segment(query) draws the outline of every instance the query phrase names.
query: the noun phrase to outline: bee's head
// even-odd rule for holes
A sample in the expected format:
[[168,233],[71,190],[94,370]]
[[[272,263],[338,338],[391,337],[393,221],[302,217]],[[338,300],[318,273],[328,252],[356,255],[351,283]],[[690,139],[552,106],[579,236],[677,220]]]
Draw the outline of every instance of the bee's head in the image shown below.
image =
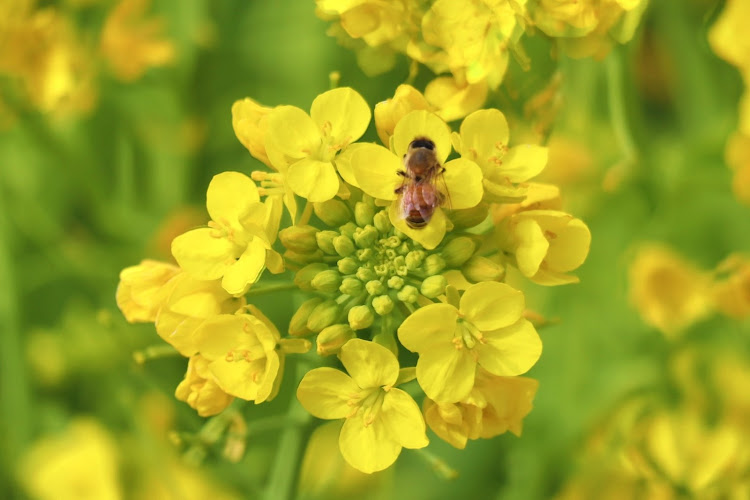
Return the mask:
[[435,150],[435,143],[429,139],[424,137],[420,137],[415,139],[410,143],[408,148],[410,151],[414,149],[420,148],[424,148],[433,151]]

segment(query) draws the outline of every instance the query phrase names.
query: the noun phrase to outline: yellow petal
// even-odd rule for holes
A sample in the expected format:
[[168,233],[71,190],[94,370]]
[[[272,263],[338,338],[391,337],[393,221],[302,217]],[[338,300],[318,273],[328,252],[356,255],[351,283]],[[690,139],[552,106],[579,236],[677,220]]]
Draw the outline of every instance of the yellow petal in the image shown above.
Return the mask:
[[518,223],[515,228],[514,232],[517,242],[517,247],[515,253],[518,268],[524,276],[530,277],[536,274],[547,253],[549,246],[549,242],[545,237],[541,227],[534,219],[525,219]]
[[234,264],[238,248],[226,238],[216,237],[217,233],[215,229],[207,228],[199,228],[187,232],[175,238],[171,246],[172,253],[179,266],[196,279],[211,280],[221,278],[230,265]]
[[444,175],[445,185],[438,181],[438,189],[447,189],[447,206],[451,209],[463,209],[475,207],[481,201],[483,194],[483,177],[482,172],[478,165],[472,161],[462,158],[450,161],[445,164],[445,171]]
[[408,226],[405,221],[401,213],[398,202],[393,202],[389,207],[389,218],[391,222],[396,228],[427,249],[431,250],[437,247],[444,238],[447,228],[446,217],[441,208],[437,208],[429,222],[425,227],[416,229]]
[[265,266],[266,250],[265,245],[257,238],[253,238],[243,253],[225,272],[222,281],[223,288],[229,293],[233,295],[239,295],[245,293],[250,285],[257,281]]
[[417,380],[427,396],[435,401],[448,403],[457,402],[467,397],[473,387],[476,368],[476,363],[470,354],[464,349],[457,349],[452,342],[436,342],[432,347],[421,353],[417,365]]
[[394,153],[400,158],[407,152],[409,145],[414,139],[424,137],[433,141],[436,146],[436,154],[440,163],[444,163],[451,151],[451,132],[449,126],[439,117],[435,114],[424,110],[417,110],[409,113],[400,120],[394,129],[393,140]]
[[[280,106],[270,111],[267,120],[266,142],[271,144],[277,151],[289,157],[297,159],[309,156],[320,147],[321,139],[320,130],[314,121],[302,110],[293,106]],[[267,153],[272,157],[272,152],[267,144]]]
[[380,417],[383,424],[388,428],[390,436],[402,446],[411,449],[418,449],[427,446],[429,442],[425,433],[425,423],[418,405],[405,391],[393,387],[385,396]]
[[[460,153],[462,157],[467,157],[472,160],[484,162],[492,157],[502,156],[505,152],[504,148],[507,146],[509,138],[509,130],[507,121],[503,113],[496,109],[477,110],[464,119],[460,128],[461,149]],[[486,164],[480,163],[484,170]]]
[[370,121],[370,108],[362,96],[351,88],[343,87],[324,92],[313,101],[311,108],[311,118],[323,132],[334,139],[334,146],[339,150],[345,147],[360,138],[366,130]]
[[345,182],[355,187],[360,187],[355,175],[352,165],[352,158],[356,151],[363,147],[367,148],[370,144],[362,143],[355,143],[348,146],[337,155],[334,160],[334,164],[337,170]]
[[297,389],[297,398],[305,409],[315,417],[323,419],[334,419],[345,418],[352,413],[352,407],[346,404],[353,394],[358,394],[359,388],[352,378],[341,371],[330,367],[324,367],[311,370],[304,376]]
[[532,324],[524,318],[508,327],[484,333],[485,343],[478,343],[475,348],[479,355],[478,363],[489,372],[501,376],[513,376],[523,374],[533,366],[541,355],[542,347],[542,342]]
[[208,187],[207,194],[207,210],[212,220],[223,226],[234,228],[239,228],[239,218],[247,211],[253,203],[259,202],[260,198],[254,182],[244,174],[229,171],[218,174],[213,177]]
[[517,183],[525,182],[541,173],[547,164],[548,158],[548,148],[536,145],[526,144],[510,148],[503,158],[503,163],[499,170],[502,176],[506,177],[510,182]]
[[270,163],[265,150],[265,118],[272,108],[261,105],[249,98],[245,98],[234,102],[231,110],[232,114],[232,123],[235,134],[240,142],[248,149],[251,155],[267,165]]
[[297,194],[313,202],[319,202],[326,201],[333,198],[336,194],[339,188],[339,180],[332,162],[320,161],[309,158],[304,158],[289,166],[287,178],[290,187]]
[[339,358],[349,374],[359,387],[365,389],[386,386],[394,386],[399,374],[399,364],[397,359],[391,351],[376,343],[358,339],[352,339],[342,346],[339,354]]
[[384,147],[372,144],[363,144],[357,146],[356,150],[351,153],[351,167],[358,186],[366,193],[378,199],[393,200],[397,198],[395,189],[401,185],[403,180],[396,172],[403,169],[403,162],[390,151]]
[[389,144],[392,135],[396,125],[402,117],[414,110],[422,109],[427,110],[430,106],[424,96],[416,89],[409,85],[402,84],[397,87],[393,98],[381,102],[375,105],[374,114],[378,135],[383,144]]
[[388,429],[378,421],[365,427],[362,417],[348,418],[343,425],[339,439],[339,446],[344,459],[353,467],[365,473],[371,473],[386,469],[396,461],[402,448],[389,434]]
[[485,80],[473,85],[469,84],[461,86],[457,84],[455,78],[450,76],[434,78],[425,88],[425,97],[430,104],[436,108],[438,116],[448,122],[460,119],[477,110],[486,102],[488,88]]
[[472,323],[481,331],[494,330],[508,326],[516,322],[522,315],[525,305],[525,301],[523,293],[504,283],[492,282],[483,282],[471,286],[462,296],[460,302],[460,312],[466,320]]
[[433,304],[418,309],[404,320],[398,330],[398,337],[403,346],[413,352],[424,352],[437,342],[450,342],[453,336],[458,316],[458,310],[450,304]]
[[221,314],[204,321],[195,333],[196,342],[202,355],[210,360],[225,358],[230,351],[239,348],[259,347],[261,345],[255,336],[247,334],[243,330],[244,324],[257,325],[257,320],[247,315]]

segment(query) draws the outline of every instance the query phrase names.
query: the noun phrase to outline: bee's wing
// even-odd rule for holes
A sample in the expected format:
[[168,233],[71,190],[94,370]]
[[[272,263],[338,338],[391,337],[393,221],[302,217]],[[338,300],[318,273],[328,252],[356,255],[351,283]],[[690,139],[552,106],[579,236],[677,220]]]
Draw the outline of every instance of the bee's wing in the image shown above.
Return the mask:
[[451,201],[450,194],[444,174],[444,167],[438,165],[434,174],[430,176],[428,180],[430,185],[434,188],[437,198],[435,202],[436,206],[442,206],[450,211],[451,207]]
[[400,195],[400,214],[401,218],[406,219],[409,215],[411,211],[415,208],[413,198],[413,190],[411,185],[405,184],[404,185]]

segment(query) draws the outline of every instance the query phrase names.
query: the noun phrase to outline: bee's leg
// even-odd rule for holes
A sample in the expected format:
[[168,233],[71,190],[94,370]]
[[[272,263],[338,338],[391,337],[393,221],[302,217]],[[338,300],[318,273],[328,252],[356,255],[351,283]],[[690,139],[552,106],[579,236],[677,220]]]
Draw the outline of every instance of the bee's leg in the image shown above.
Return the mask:
[[408,176],[407,172],[406,172],[402,170],[398,170],[396,174],[402,177],[407,178]]
[[446,199],[446,195],[443,193],[439,191],[437,193],[438,203],[441,205],[445,203]]
[[394,190],[395,195],[396,194],[400,194],[404,191],[405,187],[405,185],[402,185]]
[[446,168],[444,167],[442,167],[438,175],[443,174],[446,172]]

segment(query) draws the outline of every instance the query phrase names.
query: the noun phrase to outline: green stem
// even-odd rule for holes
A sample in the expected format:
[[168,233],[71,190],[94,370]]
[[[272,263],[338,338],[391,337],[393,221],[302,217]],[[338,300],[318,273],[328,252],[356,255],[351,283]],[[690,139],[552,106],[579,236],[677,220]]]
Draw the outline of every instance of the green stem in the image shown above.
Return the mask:
[[607,78],[608,100],[611,124],[617,140],[623,155],[623,161],[626,167],[630,168],[634,165],[638,155],[638,151],[632,136],[627,117],[623,81],[623,71],[622,56],[620,51],[615,49],[606,59],[605,64]]
[[437,474],[444,479],[451,480],[456,479],[459,475],[457,471],[449,465],[442,459],[425,448],[415,450],[418,454],[426,463],[430,465]]
[[[280,438],[275,457],[271,470],[269,483],[264,496],[264,500],[288,500],[292,498],[293,490],[297,477],[299,467],[303,433],[306,424],[312,418],[294,397],[290,403],[287,413],[286,418],[294,423],[285,428]],[[296,372],[297,376],[296,380],[300,380],[306,369],[306,364],[298,363]]]
[[133,352],[133,358],[137,364],[143,364],[147,361],[167,357],[175,357],[180,356],[180,353],[168,344],[160,344],[158,345],[149,346],[141,350]]
[[246,297],[250,297],[262,295],[269,293],[273,293],[277,292],[293,290],[297,289],[297,285],[292,282],[284,282],[280,283],[274,283],[262,285],[255,286],[250,289],[245,295]]

